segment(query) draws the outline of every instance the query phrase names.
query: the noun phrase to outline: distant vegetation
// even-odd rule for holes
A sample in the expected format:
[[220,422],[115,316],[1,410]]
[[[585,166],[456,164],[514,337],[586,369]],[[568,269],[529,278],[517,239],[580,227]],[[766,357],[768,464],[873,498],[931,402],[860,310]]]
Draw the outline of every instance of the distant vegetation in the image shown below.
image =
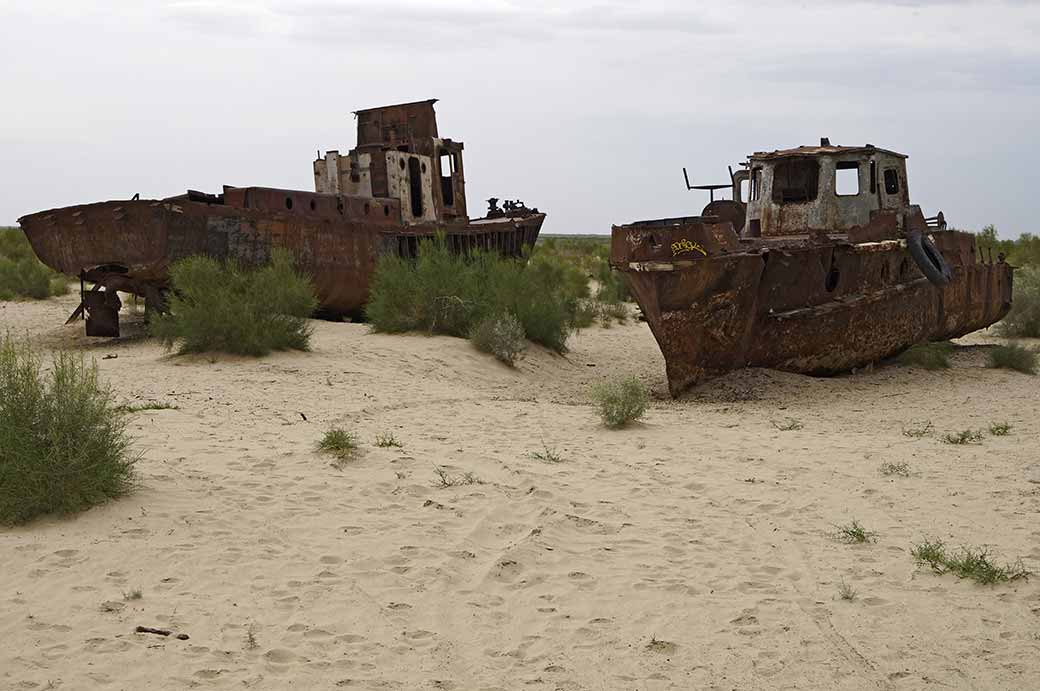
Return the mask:
[[286,250],[274,250],[269,265],[249,270],[232,263],[223,264],[209,257],[195,256],[176,262],[170,269],[171,287],[167,313],[155,317],[150,324],[151,331],[170,349],[176,348],[178,353],[201,352],[220,352],[256,356],[262,356],[274,350],[308,350],[311,328],[307,321],[318,305],[311,281],[294,268],[291,255]]
[[1011,369],[1028,374],[1036,374],[1038,356],[1036,351],[1015,343],[1010,343],[1006,345],[994,346],[988,350],[988,366],[995,368]]
[[1015,266],[1013,302],[1011,312],[997,327],[998,332],[1005,337],[1040,337],[1040,237],[1029,233],[1021,234],[1017,240],[999,240],[994,225],[987,225],[978,234],[978,245],[988,259],[991,253],[995,261],[999,254],[1004,254],[1007,262]]
[[68,278],[51,270],[37,259],[24,233],[18,228],[0,228],[0,300],[10,300],[16,298],[44,299],[53,295],[61,295],[68,293]]
[[0,524],[22,523],[44,514],[65,514],[80,511],[126,493],[132,488],[134,456],[125,426],[127,413],[117,406],[109,389],[99,383],[96,364],[86,364],[81,356],[64,353],[55,354],[48,372],[44,373],[41,360],[27,345],[18,345],[7,335],[0,342]]

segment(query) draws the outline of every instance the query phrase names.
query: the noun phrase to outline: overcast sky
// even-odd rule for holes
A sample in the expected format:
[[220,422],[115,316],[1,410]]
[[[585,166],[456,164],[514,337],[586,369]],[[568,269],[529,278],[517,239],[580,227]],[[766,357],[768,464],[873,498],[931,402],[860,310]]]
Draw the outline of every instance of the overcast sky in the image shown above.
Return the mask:
[[313,189],[311,162],[319,149],[347,150],[355,144],[353,109],[436,97],[440,134],[464,142],[470,216],[482,216],[486,197],[520,198],[548,213],[545,233],[608,233],[612,223],[700,212],[705,193],[685,191],[681,169],[685,165],[695,183],[726,181],[726,169],[753,151],[816,143],[822,135],[839,144],[872,144],[908,153],[910,197],[930,215],[941,208],[954,226],[973,230],[993,222],[1005,237],[1036,231],[1040,104],[1040,2],[884,1],[785,2],[778,0],[574,2],[508,1],[192,0],[176,2],[0,2],[0,225],[41,209],[114,198],[172,196],[190,188],[218,192],[222,184]]

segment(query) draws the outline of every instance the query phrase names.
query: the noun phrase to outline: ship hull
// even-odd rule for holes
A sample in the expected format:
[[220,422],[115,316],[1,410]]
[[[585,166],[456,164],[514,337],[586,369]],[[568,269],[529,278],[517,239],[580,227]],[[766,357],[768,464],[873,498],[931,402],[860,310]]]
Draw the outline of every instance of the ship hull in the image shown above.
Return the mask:
[[[953,231],[934,232],[933,239],[952,269],[953,278],[946,286],[933,286],[919,271],[901,240],[853,243],[844,238],[818,236],[775,243],[739,241],[729,228],[712,224],[682,223],[656,228],[615,227],[612,251],[613,265],[624,272],[664,355],[670,391],[674,397],[699,383],[734,369],[752,366],[816,375],[838,374],[894,355],[916,343],[955,338],[990,325],[1004,317],[1011,306],[1012,268],[1004,262],[981,259],[972,234]],[[678,257],[662,258],[660,248],[681,250]]]
[[111,201],[56,209],[26,216],[18,220],[39,259],[54,270],[120,291],[151,297],[167,289],[169,267],[174,261],[197,254],[253,266],[265,263],[275,247],[289,250],[299,269],[312,279],[323,312],[332,315],[358,315],[366,302],[378,259],[384,253],[415,256],[419,241],[442,233],[450,247],[459,251],[482,249],[519,257],[524,246],[534,246],[545,215],[538,213],[460,223],[425,223],[403,226],[397,200],[369,199],[260,188],[227,189],[220,202],[195,201],[188,195],[162,200]]

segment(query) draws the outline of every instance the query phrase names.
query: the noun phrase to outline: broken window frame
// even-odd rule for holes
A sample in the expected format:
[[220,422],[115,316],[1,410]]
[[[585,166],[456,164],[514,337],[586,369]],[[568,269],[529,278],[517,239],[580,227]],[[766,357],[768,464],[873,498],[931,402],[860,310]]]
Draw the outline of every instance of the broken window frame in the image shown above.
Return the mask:
[[805,157],[779,160],[773,167],[772,201],[777,204],[793,204],[810,203],[816,200],[819,194],[819,183],[820,163],[818,159]]
[[[836,161],[834,168],[834,183],[833,187],[835,196],[842,197],[852,197],[859,196],[862,192],[860,177],[860,161]],[[838,189],[846,183],[852,183],[852,178],[847,175],[841,175],[838,171],[855,171],[855,192],[843,192]]]

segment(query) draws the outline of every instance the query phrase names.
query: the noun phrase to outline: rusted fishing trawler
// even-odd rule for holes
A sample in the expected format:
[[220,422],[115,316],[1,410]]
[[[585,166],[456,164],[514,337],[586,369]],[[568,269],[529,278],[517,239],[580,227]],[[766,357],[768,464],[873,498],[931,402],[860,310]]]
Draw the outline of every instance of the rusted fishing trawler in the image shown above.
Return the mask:
[[193,254],[235,260],[246,266],[266,263],[273,248],[284,247],[294,255],[298,267],[312,278],[324,314],[357,315],[365,304],[377,260],[385,252],[415,257],[419,241],[442,233],[448,246],[460,252],[478,248],[516,257],[535,243],[545,215],[518,202],[490,200],[487,216],[474,220],[468,219],[461,142],[439,137],[434,106],[436,99],[357,111],[357,146],[344,155],[332,150],[313,162],[315,192],[255,187],[225,187],[220,195],[192,192],[160,200],[123,199],[33,213],[18,220],[38,257],[52,269],[80,277],[82,302],[68,321],[85,315],[87,335],[118,336],[120,302],[117,291],[143,296],[147,307],[162,308],[170,263]]
[[[905,155],[868,145],[860,147],[832,146],[825,138],[819,146],[753,153],[726,185],[686,186],[711,191],[712,199],[699,216],[642,221],[612,228],[611,266],[624,273],[664,355],[671,394],[675,396],[697,383],[736,368],[755,366],[818,375],[838,373],[891,356],[916,343],[958,337],[999,321],[1011,309],[1012,269],[1002,258],[983,257],[972,233],[948,230],[941,212],[929,219],[909,201]],[[719,188],[731,189],[732,199],[714,200]]]

